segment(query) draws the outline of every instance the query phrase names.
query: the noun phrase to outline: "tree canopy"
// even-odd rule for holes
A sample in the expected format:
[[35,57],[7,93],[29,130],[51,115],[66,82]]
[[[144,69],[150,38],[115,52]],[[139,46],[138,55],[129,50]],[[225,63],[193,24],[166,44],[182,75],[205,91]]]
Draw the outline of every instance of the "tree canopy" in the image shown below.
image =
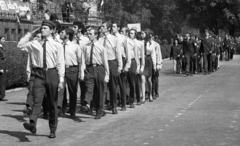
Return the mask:
[[103,7],[103,11],[105,15],[105,20],[115,21],[119,21],[122,25],[126,25],[128,23],[141,23],[142,28],[150,28],[156,32],[160,34],[166,32],[163,28],[163,17],[167,16],[169,22],[170,28],[169,30],[172,34],[179,33],[184,26],[188,26],[198,28],[202,31],[206,29],[212,30],[211,31],[216,34],[219,34],[219,30],[229,31],[232,36],[240,24],[240,0],[105,0]]

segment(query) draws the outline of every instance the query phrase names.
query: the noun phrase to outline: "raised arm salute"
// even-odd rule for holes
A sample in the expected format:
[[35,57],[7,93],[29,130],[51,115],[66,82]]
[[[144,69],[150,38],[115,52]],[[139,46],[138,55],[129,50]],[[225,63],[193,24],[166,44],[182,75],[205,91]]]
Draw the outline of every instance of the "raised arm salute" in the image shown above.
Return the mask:
[[33,54],[32,61],[33,66],[31,74],[35,76],[34,80],[33,91],[33,101],[34,101],[32,109],[32,114],[30,117],[30,122],[28,123],[26,122],[23,124],[25,129],[29,130],[32,133],[36,133],[37,129],[36,130],[37,119],[41,111],[41,107],[44,95],[46,93],[49,102],[50,114],[49,122],[50,132],[49,138],[55,138],[55,132],[57,128],[58,117],[57,112],[57,106],[58,90],[63,89],[64,76],[65,72],[64,52],[62,44],[59,43],[53,40],[52,35],[55,25],[52,21],[46,20],[42,24],[41,29],[41,33],[43,38],[42,42],[37,40],[29,42],[29,40],[33,33],[28,33],[19,41],[18,46],[20,48],[25,48]]

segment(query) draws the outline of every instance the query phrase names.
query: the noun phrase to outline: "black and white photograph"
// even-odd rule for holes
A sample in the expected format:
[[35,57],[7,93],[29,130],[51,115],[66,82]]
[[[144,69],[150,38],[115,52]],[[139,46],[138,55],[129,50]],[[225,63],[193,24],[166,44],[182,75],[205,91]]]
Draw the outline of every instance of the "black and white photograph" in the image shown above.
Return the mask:
[[0,146],[240,146],[240,0],[0,0]]

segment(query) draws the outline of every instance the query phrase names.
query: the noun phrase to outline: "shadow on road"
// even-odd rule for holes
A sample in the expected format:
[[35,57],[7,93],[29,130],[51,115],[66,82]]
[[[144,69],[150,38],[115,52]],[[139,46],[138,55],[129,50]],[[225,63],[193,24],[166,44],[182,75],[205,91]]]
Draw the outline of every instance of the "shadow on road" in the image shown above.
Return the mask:
[[19,142],[32,142],[25,136],[40,136],[47,137],[47,135],[38,135],[24,132],[16,131],[1,130],[0,129],[0,134],[6,134],[10,136],[15,137],[19,139]]
[[26,103],[24,102],[7,102],[7,104],[20,105],[26,105]]
[[23,110],[13,110],[11,111],[23,113]]
[[81,119],[88,118],[93,118],[91,117],[77,116],[75,118],[71,118],[71,116],[64,114],[66,115],[62,115],[58,117],[60,118],[64,118],[72,120],[76,122],[86,122]]
[[0,116],[13,118],[19,121],[20,122],[25,122],[27,120],[25,120],[23,115],[2,115]]

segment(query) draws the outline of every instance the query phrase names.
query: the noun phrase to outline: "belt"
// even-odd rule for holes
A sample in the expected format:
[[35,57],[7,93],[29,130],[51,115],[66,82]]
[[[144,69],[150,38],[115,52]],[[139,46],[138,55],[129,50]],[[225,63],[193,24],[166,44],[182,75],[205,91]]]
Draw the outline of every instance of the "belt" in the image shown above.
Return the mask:
[[104,65],[95,64],[91,64],[93,65],[87,65],[87,67],[95,67],[102,66]]
[[56,69],[56,67],[52,68],[48,68],[44,69],[39,67],[33,67],[32,70],[39,70],[43,71],[52,70]]
[[118,61],[115,59],[113,60],[108,60],[109,62],[114,61]]
[[133,60],[135,60],[135,58],[130,59]]
[[65,68],[78,67],[78,65],[71,65],[73,66],[66,65]]
[[152,55],[148,54],[150,55],[145,55],[145,57],[150,57]]

